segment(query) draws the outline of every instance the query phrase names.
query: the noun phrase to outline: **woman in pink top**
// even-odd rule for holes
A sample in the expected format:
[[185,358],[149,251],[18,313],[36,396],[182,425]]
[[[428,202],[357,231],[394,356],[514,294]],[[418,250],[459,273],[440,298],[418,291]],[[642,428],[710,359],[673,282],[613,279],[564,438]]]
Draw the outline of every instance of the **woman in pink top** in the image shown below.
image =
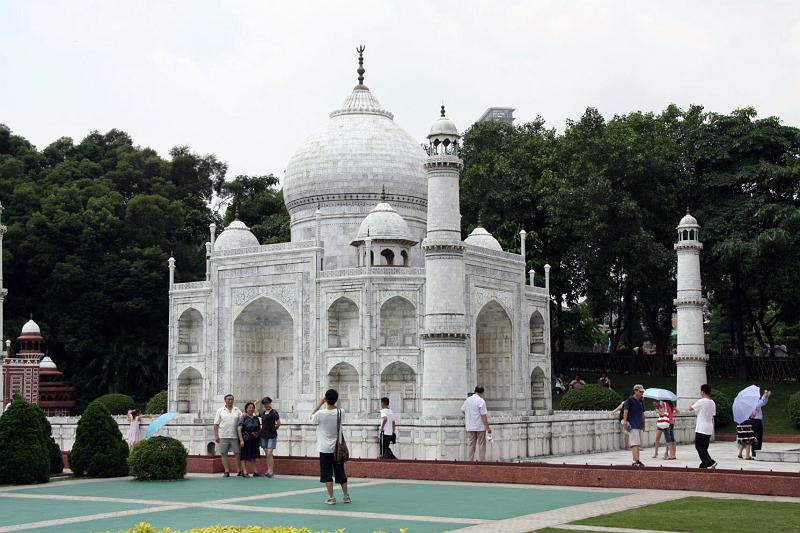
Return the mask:
[[135,443],[141,440],[140,433],[140,412],[136,409],[128,410],[129,429],[124,440],[128,443],[130,449],[133,447]]

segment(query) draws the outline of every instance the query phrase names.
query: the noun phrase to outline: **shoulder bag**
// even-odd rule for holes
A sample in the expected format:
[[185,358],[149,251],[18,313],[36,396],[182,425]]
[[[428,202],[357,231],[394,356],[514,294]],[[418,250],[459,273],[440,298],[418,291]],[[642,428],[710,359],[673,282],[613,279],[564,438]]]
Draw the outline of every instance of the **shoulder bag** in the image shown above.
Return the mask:
[[334,451],[334,461],[338,464],[344,464],[349,458],[349,451],[342,432],[341,423],[341,410],[337,408],[337,439]]

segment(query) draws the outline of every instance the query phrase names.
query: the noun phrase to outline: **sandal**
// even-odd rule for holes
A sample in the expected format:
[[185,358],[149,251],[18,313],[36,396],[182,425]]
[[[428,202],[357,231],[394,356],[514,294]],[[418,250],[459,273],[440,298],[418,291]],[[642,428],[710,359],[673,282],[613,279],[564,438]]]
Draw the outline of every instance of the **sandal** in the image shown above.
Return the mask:
[[736,456],[740,459],[743,459],[743,456],[741,455]]

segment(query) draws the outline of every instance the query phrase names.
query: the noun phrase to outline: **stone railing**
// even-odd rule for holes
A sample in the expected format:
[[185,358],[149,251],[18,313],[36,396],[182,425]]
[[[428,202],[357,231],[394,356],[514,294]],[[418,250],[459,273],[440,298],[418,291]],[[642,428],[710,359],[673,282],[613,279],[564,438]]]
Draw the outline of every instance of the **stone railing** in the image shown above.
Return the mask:
[[210,283],[207,281],[198,281],[196,282],[175,283],[172,288],[172,291],[186,291],[195,290],[210,289]]
[[[582,412],[578,411],[561,411],[551,414],[520,416],[491,414],[494,439],[487,458],[493,461],[519,461],[542,456],[577,454],[619,450],[623,448],[622,434],[617,417],[605,411]],[[424,420],[410,414],[399,413],[398,443],[394,450],[398,457],[405,459],[453,460],[466,458],[466,439],[462,418]],[[157,432],[181,441],[192,455],[212,455],[217,452],[213,437],[212,418],[200,418],[191,414],[181,414]],[[307,415],[288,413],[283,415],[276,454],[284,456],[316,456],[316,426],[309,421]],[[343,427],[352,458],[378,457],[377,416],[348,414]],[[54,437],[62,450],[71,450],[79,417],[50,417]],[[675,418],[675,436],[679,443],[692,442],[694,435],[694,416],[680,414]],[[648,431],[643,434],[643,446],[651,446],[655,436],[655,414],[649,411],[646,415]],[[119,415],[115,419],[123,436],[128,432],[128,421]],[[141,435],[145,434],[151,418],[144,417],[140,427]]]
[[262,245],[250,247],[218,251],[213,253],[213,257],[217,257],[234,256],[250,254],[267,253],[316,247],[318,243],[314,240],[302,241]]
[[473,245],[465,244],[466,250],[471,253],[483,255],[487,255],[520,263],[523,262],[521,255],[509,252],[501,251]]
[[[369,268],[369,276],[424,276],[424,268],[374,266]],[[367,275],[367,267],[354,267],[348,268],[329,270],[324,270],[318,273],[320,279],[327,279],[347,277],[363,276]]]

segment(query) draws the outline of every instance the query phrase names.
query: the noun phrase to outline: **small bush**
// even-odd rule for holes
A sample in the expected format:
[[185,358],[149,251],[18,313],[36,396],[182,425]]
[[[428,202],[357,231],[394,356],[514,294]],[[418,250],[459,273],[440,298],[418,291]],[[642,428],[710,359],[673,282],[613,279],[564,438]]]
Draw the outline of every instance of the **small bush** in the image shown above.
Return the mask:
[[167,410],[167,402],[168,404],[167,391],[165,390],[156,394],[148,401],[144,410],[145,413],[159,415],[165,413]]
[[715,428],[720,428],[725,426],[732,421],[732,403],[729,397],[721,391],[717,389],[712,389],[711,394],[711,399],[714,400],[716,407],[716,414],[714,418],[714,424]]
[[800,392],[796,392],[789,397],[787,410],[789,418],[791,422],[796,428],[800,429]]
[[70,467],[77,476],[87,475],[91,477],[114,477],[127,475],[128,471],[127,459],[128,455],[128,446],[123,440],[118,426],[104,405],[95,401],[90,404],[78,422],[75,442],[69,456]]
[[621,401],[621,396],[613,390],[594,384],[590,384],[578,389],[570,390],[563,395],[560,405],[560,409],[565,410],[611,410],[617,407]]
[[131,475],[140,480],[165,480],[182,479],[186,472],[188,452],[180,441],[170,437],[156,436],[136,443],[131,451],[128,462]]
[[49,481],[50,463],[50,452],[45,434],[45,429],[41,421],[40,410],[35,406],[22,399],[15,399],[9,408],[0,418],[0,483],[7,484],[20,484],[43,483]]
[[127,415],[128,410],[136,408],[135,400],[130,396],[124,394],[114,393],[101,396],[93,401],[92,403],[100,403],[108,410],[111,415]]

